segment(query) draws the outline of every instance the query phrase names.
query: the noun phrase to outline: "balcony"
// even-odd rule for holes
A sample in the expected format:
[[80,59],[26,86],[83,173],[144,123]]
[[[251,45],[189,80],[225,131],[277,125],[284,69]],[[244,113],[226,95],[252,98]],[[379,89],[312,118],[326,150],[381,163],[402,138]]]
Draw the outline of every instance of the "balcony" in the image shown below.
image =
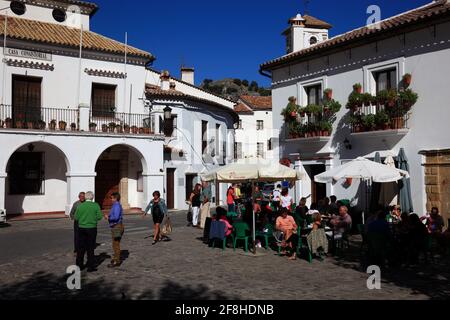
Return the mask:
[[124,135],[153,135],[155,126],[153,118],[146,114],[117,113],[115,112],[97,114],[90,112],[89,107],[71,108],[47,108],[25,107],[19,108],[8,105],[0,105],[0,130],[23,130],[53,132],[69,132],[74,133],[89,132],[93,134]]

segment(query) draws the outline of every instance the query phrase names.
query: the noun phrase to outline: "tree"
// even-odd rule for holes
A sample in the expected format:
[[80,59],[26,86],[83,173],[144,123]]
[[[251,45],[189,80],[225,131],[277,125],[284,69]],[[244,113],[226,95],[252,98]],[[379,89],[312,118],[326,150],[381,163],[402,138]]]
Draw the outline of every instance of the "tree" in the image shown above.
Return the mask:
[[271,96],[271,90],[263,88],[262,86],[258,91],[261,96]]
[[256,81],[252,81],[249,88],[251,90],[249,91],[253,91],[257,92],[259,88],[258,83]]
[[208,79],[204,79],[203,84],[203,88],[208,89],[213,81],[214,80]]
[[242,83],[243,86],[248,87],[249,85],[249,81],[247,80],[243,80]]
[[242,81],[241,80],[236,78],[236,79],[233,80],[233,83],[237,85],[237,86],[241,86],[242,85]]

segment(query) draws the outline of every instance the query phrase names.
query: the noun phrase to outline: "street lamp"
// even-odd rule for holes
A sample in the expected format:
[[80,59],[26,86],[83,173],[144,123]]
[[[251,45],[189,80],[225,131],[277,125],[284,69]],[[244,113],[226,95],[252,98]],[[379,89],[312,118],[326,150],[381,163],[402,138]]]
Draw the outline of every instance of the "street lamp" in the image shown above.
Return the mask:
[[168,106],[167,106],[163,109],[164,115],[164,120],[170,120],[172,117],[172,109]]

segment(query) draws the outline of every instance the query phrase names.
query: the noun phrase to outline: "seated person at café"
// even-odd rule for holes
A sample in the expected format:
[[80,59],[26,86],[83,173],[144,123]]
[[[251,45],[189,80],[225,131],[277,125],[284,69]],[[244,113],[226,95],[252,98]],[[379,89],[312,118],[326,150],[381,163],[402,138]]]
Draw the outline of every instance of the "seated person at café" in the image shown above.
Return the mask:
[[318,205],[316,203],[312,203],[310,208],[306,214],[307,216],[309,215],[311,216],[317,213],[320,213],[318,209]]
[[328,240],[323,227],[322,226],[322,218],[319,212],[313,215],[313,224],[312,231],[308,234],[307,238],[308,246],[312,254],[318,257],[319,260],[323,260],[322,255],[326,255],[328,252]]
[[337,215],[339,211],[339,207],[337,203],[337,197],[333,195],[330,198],[331,203],[330,203],[328,212],[326,212],[330,215]]
[[440,234],[442,233],[444,226],[444,221],[442,217],[439,212],[439,210],[437,207],[433,207],[430,214],[428,214],[424,217],[421,218],[421,222],[426,220],[426,226],[428,230],[429,233],[433,235]]
[[393,206],[390,211],[391,211],[390,215],[393,221],[393,222],[397,222],[401,221],[401,214],[402,216],[401,207],[397,205],[395,206]]
[[307,213],[309,210],[307,206],[306,207],[307,199],[302,197],[299,203],[299,206],[296,207],[294,215],[294,218],[297,224],[302,225],[300,226],[305,227],[307,226],[301,223],[304,222],[305,222]]
[[227,218],[227,212],[224,208],[220,207],[217,207],[216,210],[215,221],[221,221],[225,223],[225,236],[227,237],[231,235],[233,228],[231,224],[229,222]]
[[289,247],[292,254],[289,260],[296,260],[296,253],[294,249],[293,243],[298,227],[294,220],[294,218],[288,214],[289,212],[287,208],[281,208],[281,216],[278,217],[276,221],[276,229],[284,233],[284,240],[282,244],[283,248],[283,254],[287,253],[286,252],[286,247]]
[[409,262],[413,264],[417,263],[420,254],[425,248],[426,240],[428,235],[428,231],[426,227],[419,218],[417,214],[411,214],[409,217],[409,221],[408,244]]
[[379,210],[376,214],[376,219],[368,223],[368,233],[374,233],[381,234],[387,237],[391,236],[390,235],[390,229],[389,224],[386,220],[387,213],[383,210]]
[[[347,206],[341,206],[339,209],[339,215],[334,217],[330,222],[330,223],[334,228],[335,229],[334,236],[335,239],[339,239],[342,238],[343,234],[351,229],[352,223],[352,219],[350,215],[348,214],[348,210]],[[332,232],[328,232],[327,234],[328,236],[332,236]]]

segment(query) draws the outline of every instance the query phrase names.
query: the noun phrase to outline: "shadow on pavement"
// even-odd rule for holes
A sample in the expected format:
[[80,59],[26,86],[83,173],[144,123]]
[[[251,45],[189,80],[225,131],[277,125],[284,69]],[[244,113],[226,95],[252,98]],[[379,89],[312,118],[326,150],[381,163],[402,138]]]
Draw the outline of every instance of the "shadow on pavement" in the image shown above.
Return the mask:
[[42,272],[38,272],[26,280],[12,284],[4,284],[0,285],[0,300],[107,300],[223,300],[238,299],[238,297],[231,297],[219,291],[212,291],[205,286],[201,285],[196,286],[182,285],[172,281],[166,281],[162,287],[158,290],[149,289],[139,294],[130,293],[130,285],[117,285],[112,282],[107,282],[103,278],[84,282],[82,277],[82,290],[69,290],[66,283],[70,275],[58,276],[54,274]]
[[[412,295],[417,295],[422,294],[427,296],[431,299],[440,300],[450,298],[450,261],[448,256],[440,256],[432,261],[427,262],[422,258],[418,265],[412,266],[399,265],[394,267],[383,268],[381,271],[382,283],[389,283],[399,287],[407,288],[412,290]],[[333,257],[333,263],[337,266],[358,271],[366,274],[367,266],[365,257],[361,252],[361,242],[357,237],[353,237],[350,243],[350,248],[346,248],[342,255]]]

